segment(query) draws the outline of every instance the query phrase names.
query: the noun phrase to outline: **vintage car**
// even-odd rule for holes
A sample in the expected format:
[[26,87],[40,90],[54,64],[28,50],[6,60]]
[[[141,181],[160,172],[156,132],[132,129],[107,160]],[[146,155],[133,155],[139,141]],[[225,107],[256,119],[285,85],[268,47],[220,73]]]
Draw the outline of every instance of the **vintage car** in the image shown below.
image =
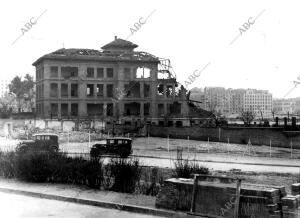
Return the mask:
[[16,147],[16,151],[19,152],[25,152],[29,151],[36,152],[57,152],[59,151],[58,136],[58,135],[51,133],[39,133],[33,135],[33,140],[25,140],[21,141],[19,145]]
[[98,158],[103,155],[114,155],[119,156],[122,158],[127,158],[132,152],[132,140],[131,138],[121,137],[116,137],[112,138],[108,138],[103,140],[98,143],[93,145],[90,151],[90,157],[93,158]]

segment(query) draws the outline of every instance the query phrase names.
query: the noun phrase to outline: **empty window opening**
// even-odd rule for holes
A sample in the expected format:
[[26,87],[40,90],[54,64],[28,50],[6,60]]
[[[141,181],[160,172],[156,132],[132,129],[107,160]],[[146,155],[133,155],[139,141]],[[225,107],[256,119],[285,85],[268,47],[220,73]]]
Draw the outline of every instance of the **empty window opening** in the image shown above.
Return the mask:
[[167,125],[168,127],[172,127],[173,125],[173,121],[168,121]]
[[166,96],[168,97],[172,97],[173,95],[173,85],[167,85],[166,88]]
[[131,79],[131,69],[129,68],[124,68],[124,78],[127,79]]
[[176,127],[182,127],[183,125],[182,121],[176,121]]
[[113,78],[114,71],[113,68],[108,68],[106,69],[107,75],[108,78]]
[[68,84],[61,84],[61,97],[68,97]]
[[90,78],[94,78],[94,68],[88,67],[87,70],[87,77]]
[[58,104],[56,103],[52,103],[50,107],[50,110],[51,116],[59,114],[58,113]]
[[104,95],[104,90],[103,92],[104,88],[103,84],[97,84],[97,96],[99,97],[103,97]]
[[113,104],[112,103],[108,103],[107,106],[106,111],[107,109],[107,116],[113,116]]
[[181,113],[181,104],[177,102],[172,103],[174,104],[168,104],[168,114],[180,115]]
[[158,115],[160,116],[164,115],[164,104],[158,104]]
[[140,115],[140,103],[134,102],[130,103],[124,104],[124,109],[126,117],[127,116],[136,116]]
[[138,82],[130,82],[129,84],[125,84],[125,89],[127,98],[128,97],[138,97],[138,99],[141,95],[140,94],[140,83]]
[[90,115],[94,116],[97,115],[103,115],[103,104],[87,104],[87,114]]
[[104,68],[97,68],[97,78],[103,78],[104,76]]
[[160,126],[164,126],[164,121],[159,121],[158,124]]
[[77,116],[78,114],[78,104],[77,103],[73,103],[72,105],[71,103],[71,115],[73,116]]
[[61,75],[64,79],[68,79],[76,77],[78,77],[78,67],[62,67],[61,70]]
[[50,97],[58,97],[58,84],[56,83],[51,83],[50,86]]
[[107,97],[113,97],[113,84],[107,84]]
[[144,116],[148,116],[150,113],[150,103],[144,103]]
[[95,85],[91,84],[87,84],[87,86],[86,93],[88,97],[92,97],[94,95],[94,91],[93,86]]
[[136,74],[136,78],[150,78],[150,71],[152,71],[148,68],[144,67],[139,67],[138,69],[137,67]]
[[58,76],[58,67],[56,66],[51,66],[50,69],[50,78],[57,78]]
[[157,87],[157,94],[161,96],[163,96],[164,92],[164,85],[163,84],[159,84]]
[[148,84],[144,84],[144,97],[150,97],[150,85]]
[[68,114],[68,104],[61,104],[61,115],[63,116],[67,116]]
[[71,97],[78,97],[78,84],[71,84]]

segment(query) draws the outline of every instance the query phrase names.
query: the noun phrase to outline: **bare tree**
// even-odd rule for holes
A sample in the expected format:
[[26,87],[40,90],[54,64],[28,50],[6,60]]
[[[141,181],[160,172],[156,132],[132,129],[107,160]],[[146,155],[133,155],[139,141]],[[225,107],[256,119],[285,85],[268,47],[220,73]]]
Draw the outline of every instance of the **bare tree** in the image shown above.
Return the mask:
[[254,120],[256,115],[254,111],[246,111],[242,110],[241,113],[241,118],[243,122],[244,120],[245,125],[249,126],[253,120]]

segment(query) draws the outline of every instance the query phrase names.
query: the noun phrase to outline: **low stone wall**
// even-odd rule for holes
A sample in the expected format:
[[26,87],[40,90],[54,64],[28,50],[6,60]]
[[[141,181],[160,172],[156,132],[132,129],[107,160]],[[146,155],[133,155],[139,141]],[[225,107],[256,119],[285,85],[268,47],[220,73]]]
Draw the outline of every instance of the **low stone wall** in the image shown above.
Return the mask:
[[[241,188],[240,209],[240,217],[247,217],[247,215],[256,215],[252,217],[259,217],[264,218],[268,217],[277,218],[281,218],[282,214],[281,199],[286,196],[285,187],[259,185],[253,184],[248,184],[244,183]],[[211,216],[226,217],[233,217],[234,203],[232,200],[235,196],[235,183],[231,184],[210,182],[202,182],[198,187],[198,191],[196,197],[196,213],[210,214]],[[165,181],[156,199],[156,207],[159,208],[184,211],[188,212],[191,208],[193,185],[193,179],[187,180],[176,179],[172,178]]]
[[249,139],[253,145],[269,145],[271,139],[272,146],[283,147],[290,147],[290,143],[292,142],[294,148],[300,148],[300,132],[296,132],[286,131],[282,128],[267,128],[249,127],[251,128],[243,127],[214,128],[205,128],[196,126],[190,127],[170,127],[150,126],[149,131],[150,135],[156,137],[166,137],[169,135],[170,138],[181,138],[186,139],[188,135],[190,139],[193,139],[207,141],[208,139],[211,141],[218,141],[227,143],[229,138],[230,143],[247,144]]

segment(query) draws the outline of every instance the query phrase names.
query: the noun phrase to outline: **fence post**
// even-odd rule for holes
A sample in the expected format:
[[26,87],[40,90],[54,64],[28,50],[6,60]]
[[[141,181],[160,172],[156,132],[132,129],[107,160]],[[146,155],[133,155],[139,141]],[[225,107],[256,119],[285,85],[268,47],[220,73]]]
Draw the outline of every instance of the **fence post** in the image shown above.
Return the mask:
[[208,139],[208,145],[207,143],[208,147],[208,154],[209,152],[209,136]]
[[170,148],[169,141],[169,135],[167,137],[167,141],[168,151],[169,153],[169,146]]
[[149,147],[150,141],[149,132],[148,134],[148,140],[147,141]]
[[290,144],[291,148],[291,160],[293,157],[293,145],[291,140]]
[[270,138],[270,156],[271,158],[272,146],[272,142]]
[[188,144],[188,157],[189,159],[190,149],[189,136],[187,136]]
[[229,155],[230,152],[229,149],[230,151],[229,146],[230,146],[229,137],[227,139],[227,150]]
[[234,218],[238,218],[239,217],[240,197],[241,183],[241,179],[238,179],[237,182],[236,195],[236,199],[234,211]]

